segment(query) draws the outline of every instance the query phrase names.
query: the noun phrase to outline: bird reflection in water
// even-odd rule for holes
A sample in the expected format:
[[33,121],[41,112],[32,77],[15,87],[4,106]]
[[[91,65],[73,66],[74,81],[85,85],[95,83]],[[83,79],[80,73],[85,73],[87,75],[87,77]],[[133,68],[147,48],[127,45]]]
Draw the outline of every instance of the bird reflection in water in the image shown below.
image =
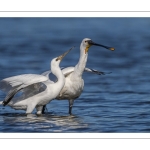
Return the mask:
[[[83,122],[82,120],[83,119],[76,116],[71,115],[61,116],[49,113],[47,113],[39,117],[34,114],[32,116],[28,117],[27,118],[25,114],[18,113],[10,114],[9,113],[1,115],[0,120],[2,119],[6,126],[5,125],[6,129],[7,129],[11,128],[11,132],[13,127],[15,131],[16,127],[19,133],[20,132],[58,132],[66,132],[64,131],[70,132],[68,131],[72,132],[77,129],[77,130],[87,128],[88,126],[88,124]],[[3,129],[3,131],[9,132],[9,130],[7,130]],[[3,117],[4,116],[6,117]]]

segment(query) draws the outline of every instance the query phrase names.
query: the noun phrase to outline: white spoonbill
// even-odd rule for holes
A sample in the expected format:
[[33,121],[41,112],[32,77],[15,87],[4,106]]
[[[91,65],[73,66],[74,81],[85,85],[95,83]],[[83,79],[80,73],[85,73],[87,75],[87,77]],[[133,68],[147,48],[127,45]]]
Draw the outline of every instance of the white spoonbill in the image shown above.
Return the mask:
[[[86,66],[88,55],[88,51],[90,47],[91,46],[93,45],[100,46],[109,50],[113,51],[116,50],[112,47],[110,47],[95,43],[90,39],[88,38],[84,38],[81,43],[80,48],[80,57],[78,62],[76,66],[74,67],[69,67],[62,69],[62,73],[64,74],[66,81],[65,79],[65,84],[64,86],[56,98],[58,100],[68,100],[69,102],[69,113],[71,116],[72,112],[72,107],[75,99],[77,99],[81,94],[83,90],[84,86],[84,81],[82,77],[83,72],[86,71],[98,74],[103,74],[103,72],[99,72],[99,71],[93,69],[85,68]],[[51,74],[51,71],[48,71],[42,74],[48,77],[49,77],[49,74]]]
[[[3,79],[0,83],[0,89],[4,91],[9,91],[7,96],[6,97],[3,102],[0,103],[0,104],[7,105],[15,109],[27,110],[26,111],[26,115],[31,114],[35,107],[37,111],[38,116],[39,115],[42,113],[42,109],[44,105],[48,104],[51,100],[55,99],[63,87],[65,83],[65,78],[59,66],[60,63],[63,58],[69,53],[72,48],[60,56],[53,59],[52,59],[51,63],[51,67],[52,73],[56,76],[58,80],[55,83],[49,80],[46,76],[34,74],[27,74],[19,75]],[[22,95],[18,97],[14,97],[15,94],[22,89]]]

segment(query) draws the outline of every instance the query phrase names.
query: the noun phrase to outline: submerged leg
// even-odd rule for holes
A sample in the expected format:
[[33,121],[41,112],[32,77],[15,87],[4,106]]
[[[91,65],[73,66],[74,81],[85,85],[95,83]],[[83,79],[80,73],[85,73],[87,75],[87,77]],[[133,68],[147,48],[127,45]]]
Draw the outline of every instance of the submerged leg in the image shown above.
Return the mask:
[[69,100],[69,114],[72,115],[72,108],[74,101],[74,99],[70,99],[72,100]]
[[42,105],[42,114],[45,114],[46,106],[45,104],[43,107]]
[[42,115],[43,111],[43,106],[36,106],[37,114],[38,115]]
[[28,117],[32,112],[34,109],[36,105],[37,104],[29,103],[31,104],[27,106],[26,113]]

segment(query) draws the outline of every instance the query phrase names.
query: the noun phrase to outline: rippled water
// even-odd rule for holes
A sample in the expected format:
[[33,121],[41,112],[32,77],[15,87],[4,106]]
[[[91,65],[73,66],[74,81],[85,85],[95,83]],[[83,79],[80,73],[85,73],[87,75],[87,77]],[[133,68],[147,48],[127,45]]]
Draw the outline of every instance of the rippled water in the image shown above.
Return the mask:
[[[150,64],[150,18],[0,18],[0,79],[16,75],[27,73],[35,73],[40,74],[49,69],[49,64],[52,58],[58,56],[65,51],[73,46],[77,47],[69,54],[65,57],[60,66],[73,66],[77,63],[79,55],[79,47],[82,39],[86,37],[90,38],[95,42],[117,48],[114,52],[109,51],[99,47],[90,47],[89,52],[87,67],[107,72],[113,72],[110,74],[102,75],[100,76],[88,73],[84,73],[85,86],[82,95],[77,99],[75,101],[73,109],[73,116],[68,116],[68,101],[58,101],[56,100],[47,105],[47,112],[41,117],[37,117],[34,110],[33,117],[27,118],[24,111],[18,110],[14,110],[9,107],[0,106],[0,132],[70,132],[92,132],[96,133],[107,132],[125,132],[129,133],[142,132],[150,132]],[[2,101],[5,96],[5,94],[0,91],[0,98]]]

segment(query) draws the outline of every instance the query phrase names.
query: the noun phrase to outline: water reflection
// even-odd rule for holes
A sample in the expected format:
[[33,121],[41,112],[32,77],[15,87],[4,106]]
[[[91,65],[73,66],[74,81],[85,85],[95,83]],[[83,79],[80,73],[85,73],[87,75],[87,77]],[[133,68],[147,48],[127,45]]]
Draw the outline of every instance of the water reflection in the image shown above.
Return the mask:
[[[51,59],[73,46],[77,46],[70,54],[71,57],[66,57],[61,64],[61,67],[73,66],[77,63],[79,56],[79,48],[81,40],[86,37],[92,38],[95,42],[113,46],[117,49],[112,53],[109,52],[97,47],[91,47],[89,53],[87,67],[106,72],[111,72],[113,73],[102,76],[92,75],[86,72],[84,75],[85,86],[82,95],[74,102],[73,113],[76,117],[63,116],[68,110],[68,101],[51,102],[47,107],[52,113],[48,113],[41,117],[33,116],[32,118],[28,118],[24,115],[25,111],[14,110],[8,107],[0,107],[0,132],[122,132],[150,132],[150,113],[149,109],[150,99],[150,54],[149,56],[150,48],[150,29],[150,18],[90,18],[20,18],[16,19],[10,18],[0,18],[1,23],[0,24],[0,69],[1,67],[0,79],[16,75],[27,73],[34,73],[39,74],[49,69],[49,64]],[[0,93],[0,99],[4,99],[4,95]]]
[[82,119],[76,116],[61,116],[49,114],[45,114],[41,116],[36,116],[35,114],[31,114],[33,115],[29,117],[25,117],[27,116],[23,114],[17,114],[19,113],[13,114],[8,114],[8,113],[0,116],[0,120],[6,126],[0,127],[1,130],[2,128],[3,132],[13,132],[13,130],[15,131],[16,129],[16,127],[19,132],[61,132],[65,131],[69,132],[69,130],[74,131],[81,129],[87,128],[88,126],[88,124],[82,122]]

